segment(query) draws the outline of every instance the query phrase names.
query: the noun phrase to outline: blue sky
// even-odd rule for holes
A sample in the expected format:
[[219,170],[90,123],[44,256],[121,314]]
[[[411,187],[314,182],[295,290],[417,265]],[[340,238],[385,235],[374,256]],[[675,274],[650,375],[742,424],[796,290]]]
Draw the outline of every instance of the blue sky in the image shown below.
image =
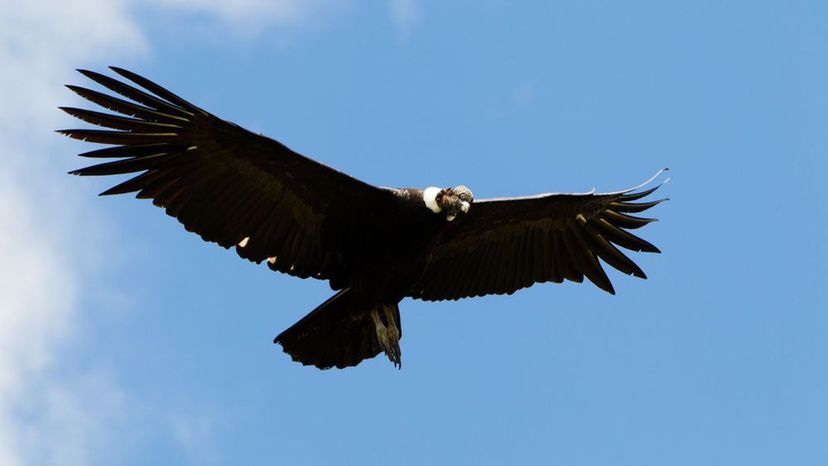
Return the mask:
[[[0,136],[7,154],[0,184],[0,333],[0,464],[314,464],[817,465],[828,464],[828,266],[828,209],[822,183],[828,149],[828,5],[818,1],[575,2],[286,0],[230,4],[200,0],[117,1],[79,0],[60,7],[44,0],[17,7],[0,21],[0,61],[4,68]],[[402,302],[403,369],[379,357],[347,371],[320,371],[291,362],[271,339],[332,294],[326,284],[280,276],[193,236],[144,200],[95,197],[115,180],[66,177],[65,172],[85,163],[73,155],[90,147],[52,135],[51,129],[76,125],[54,107],[80,103],[61,84],[88,84],[73,68],[103,69],[110,63],[137,71],[224,118],[279,139],[295,149],[379,186],[469,185],[478,198],[552,191],[620,190],[637,184],[667,166],[673,179],[660,191],[672,200],[651,212],[661,220],[640,232],[664,253],[633,256],[651,278],[645,281],[611,272],[616,297],[587,284],[540,285],[513,295],[444,303]]]

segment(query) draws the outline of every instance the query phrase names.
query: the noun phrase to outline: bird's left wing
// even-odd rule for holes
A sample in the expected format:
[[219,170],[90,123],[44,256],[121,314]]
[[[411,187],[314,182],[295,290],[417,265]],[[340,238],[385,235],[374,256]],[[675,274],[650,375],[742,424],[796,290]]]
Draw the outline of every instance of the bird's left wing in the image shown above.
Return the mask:
[[300,277],[330,279],[332,287],[341,289],[348,264],[344,264],[338,240],[355,221],[341,222],[342,218],[365,218],[363,211],[375,210],[393,195],[388,191],[363,182],[301,155],[275,140],[253,133],[204,111],[151,81],[126,70],[112,67],[114,71],[139,87],[94,72],[81,70],[82,74],[128,100],[78,86],[67,86],[82,97],[113,112],[107,113],[63,106],[67,113],[89,123],[111,129],[71,129],[59,131],[73,138],[113,146],[81,154],[86,157],[117,159],[71,172],[80,175],[105,175],[138,174],[101,194],[137,193],[137,198],[148,198],[205,240],[227,248],[235,246],[240,256],[258,262],[267,259],[271,269]]
[[613,287],[598,259],[625,273],[646,279],[644,272],[615,246],[646,252],[661,252],[653,245],[627,231],[639,228],[655,220],[631,215],[647,210],[663,201],[636,202],[655,191],[658,186],[643,191],[638,187],[616,193],[548,194],[519,198],[504,198],[475,201],[466,217],[448,226],[421,279],[412,289],[410,297],[426,300],[444,300],[491,294],[510,294],[519,289],[543,282],[582,281],[585,276],[601,289],[614,294]]

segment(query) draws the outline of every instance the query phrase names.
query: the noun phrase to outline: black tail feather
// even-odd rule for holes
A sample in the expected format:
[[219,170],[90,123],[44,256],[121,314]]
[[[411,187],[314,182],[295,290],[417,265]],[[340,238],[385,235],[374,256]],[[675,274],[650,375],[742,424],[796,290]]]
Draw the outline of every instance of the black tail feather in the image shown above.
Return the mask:
[[399,343],[401,336],[401,328],[398,305],[376,303],[366,305],[353,298],[348,288],[334,295],[274,339],[292,359],[305,365],[312,365],[324,370],[333,367],[342,368],[355,366],[365,359],[373,358],[383,351],[396,367],[401,367],[401,353]]

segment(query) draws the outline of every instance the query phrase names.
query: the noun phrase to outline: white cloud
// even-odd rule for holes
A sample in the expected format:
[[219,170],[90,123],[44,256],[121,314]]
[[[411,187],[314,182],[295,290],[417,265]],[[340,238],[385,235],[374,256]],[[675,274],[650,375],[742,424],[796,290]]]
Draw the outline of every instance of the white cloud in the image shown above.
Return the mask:
[[421,15],[420,9],[417,0],[389,0],[390,15],[398,35],[403,39],[407,39],[411,34],[414,27],[420,19]]
[[0,0],[0,6],[4,13],[0,17],[0,62],[4,66],[0,77],[0,94],[5,109],[0,114],[0,126],[6,135],[11,131],[16,140],[31,139],[35,141],[42,139],[42,134],[34,134],[32,129],[40,129],[38,123],[55,122],[59,116],[54,107],[58,97],[66,94],[60,83],[78,65],[96,57],[132,55],[146,50],[146,43],[137,27],[127,16],[124,2],[116,0],[79,0],[60,2],[37,0],[22,2]]
[[4,173],[0,178],[0,237],[0,257],[4,266],[0,270],[0,282],[3,288],[0,292],[0,400],[6,400],[8,396],[19,392],[26,375],[36,372],[48,363],[51,343],[63,330],[76,300],[76,285],[65,256],[59,249],[59,242],[48,233],[43,222],[38,221],[32,217],[39,210],[27,198],[28,194],[16,179]]
[[486,110],[487,114],[493,118],[502,118],[508,115],[518,112],[522,112],[530,108],[541,96],[541,90],[538,86],[537,81],[533,79],[521,79],[514,84],[509,88],[498,94],[493,95],[487,105]]
[[[108,463],[109,457],[118,456],[118,450],[123,450],[133,445],[123,445],[123,439],[135,436],[134,416],[129,412],[130,404],[123,389],[115,383],[108,374],[98,371],[83,374],[73,379],[63,380],[59,383],[52,382],[28,396],[17,410],[30,421],[17,424],[19,446],[26,463],[70,466]],[[115,435],[129,429],[131,435]]]
[[203,413],[188,413],[182,414],[175,414],[168,420],[173,440],[194,463],[201,464],[213,464],[218,462],[218,455],[214,448],[215,442],[215,421],[210,415]]
[[89,266],[95,250],[91,245],[99,224],[73,200],[63,165],[50,155],[60,139],[51,131],[61,119],[56,104],[67,99],[63,83],[74,67],[94,57],[141,54],[147,46],[137,27],[128,19],[123,2],[107,0],[60,2],[41,0],[14,3],[2,0],[0,7],[0,84],[0,145],[3,149],[3,169],[0,176],[0,307],[0,465],[45,464],[83,464],[103,440],[101,425],[110,423],[108,400],[118,399],[119,388],[90,374],[72,374],[71,381],[50,376],[50,369],[59,363],[59,356],[70,340],[79,318],[80,282],[94,273]]
[[[169,432],[184,452],[196,452],[211,439],[213,420],[146,404],[118,384],[117,378],[99,367],[57,375],[55,368],[63,366],[62,358],[71,353],[72,339],[88,317],[79,304],[93,299],[89,285],[101,266],[100,251],[108,249],[103,219],[98,218],[74,196],[81,195],[72,179],[64,174],[76,161],[66,153],[67,144],[51,131],[67,122],[55,106],[71,102],[71,96],[62,83],[76,81],[75,67],[98,67],[105,60],[147,56],[151,45],[130,11],[139,5],[131,0],[26,0],[0,0],[0,136],[2,169],[0,173],[0,465],[9,466],[28,464],[86,464],[103,461],[102,453],[123,445],[113,445],[113,432],[125,428],[128,418],[135,419],[132,406],[168,414],[152,421],[138,415],[140,421]],[[140,5],[145,9],[151,4],[175,12],[203,15],[235,27],[274,25],[311,21],[324,9],[343,3],[335,0],[243,0],[235,2],[203,0],[158,0]]]
[[326,12],[349,3],[349,0],[237,0],[233,1],[219,0],[153,0],[154,3],[164,9],[189,15],[203,15],[212,21],[216,21],[230,27],[235,33],[248,34],[268,26],[290,26],[300,24],[313,23]]

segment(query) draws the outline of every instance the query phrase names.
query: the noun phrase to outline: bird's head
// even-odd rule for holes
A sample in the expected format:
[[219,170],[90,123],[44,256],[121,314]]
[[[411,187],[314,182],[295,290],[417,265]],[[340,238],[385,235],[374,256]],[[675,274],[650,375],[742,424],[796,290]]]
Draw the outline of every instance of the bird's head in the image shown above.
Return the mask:
[[467,214],[473,202],[473,193],[465,186],[461,185],[453,188],[444,188],[430,187],[424,190],[423,198],[427,207],[435,213],[445,213],[447,221],[452,221],[459,215]]

